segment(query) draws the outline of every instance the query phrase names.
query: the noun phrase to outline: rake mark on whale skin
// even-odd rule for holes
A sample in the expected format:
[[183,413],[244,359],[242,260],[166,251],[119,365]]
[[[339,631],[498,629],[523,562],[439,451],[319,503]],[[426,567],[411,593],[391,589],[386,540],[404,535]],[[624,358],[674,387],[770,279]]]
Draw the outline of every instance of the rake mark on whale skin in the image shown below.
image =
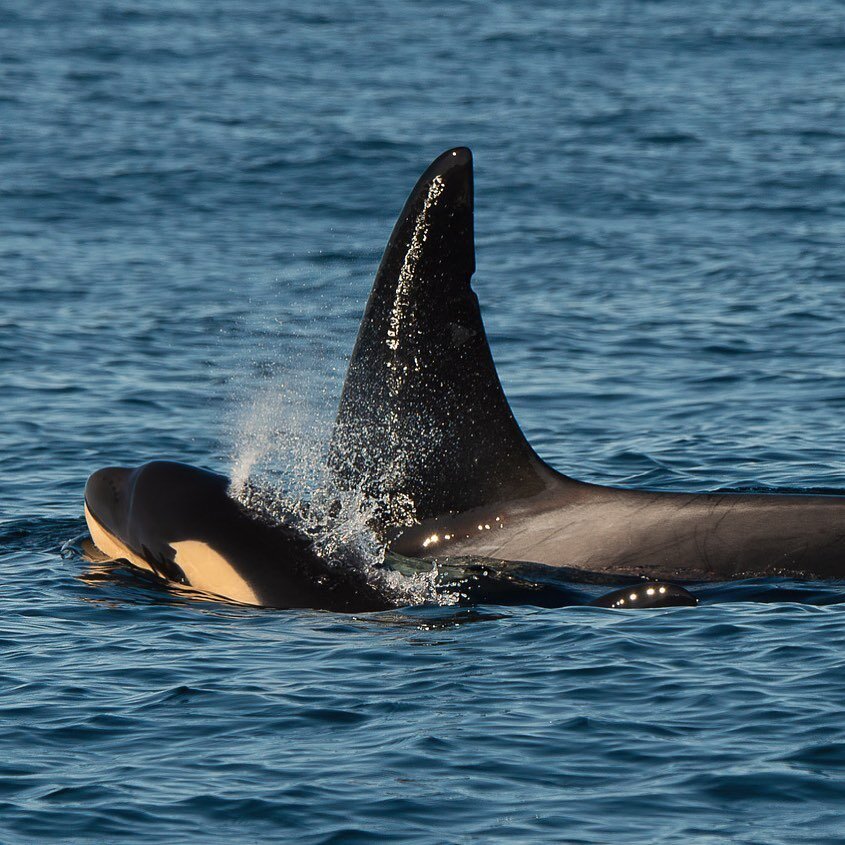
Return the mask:
[[[395,352],[399,349],[400,340],[405,314],[410,309],[412,288],[415,278],[415,272],[429,228],[428,213],[443,191],[444,185],[443,177],[438,175],[432,181],[414,226],[412,238],[400,270],[393,307],[390,314],[389,327],[387,333],[387,346]],[[394,364],[390,368],[396,376],[398,367]],[[394,382],[394,391],[398,392],[400,385]]]

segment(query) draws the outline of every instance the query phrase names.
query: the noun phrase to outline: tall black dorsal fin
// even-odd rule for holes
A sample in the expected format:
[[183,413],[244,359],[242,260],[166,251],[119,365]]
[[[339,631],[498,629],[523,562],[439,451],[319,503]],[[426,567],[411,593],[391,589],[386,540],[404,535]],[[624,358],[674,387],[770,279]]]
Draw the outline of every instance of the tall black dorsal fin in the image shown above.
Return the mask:
[[383,528],[534,494],[543,490],[552,471],[536,456],[515,421],[497,375],[470,280],[475,268],[473,221],[472,155],[468,148],[456,148],[443,153],[426,170],[411,193],[394,228],[378,270],[349,365],[337,419],[330,464],[344,486],[360,486],[376,506],[376,518]]

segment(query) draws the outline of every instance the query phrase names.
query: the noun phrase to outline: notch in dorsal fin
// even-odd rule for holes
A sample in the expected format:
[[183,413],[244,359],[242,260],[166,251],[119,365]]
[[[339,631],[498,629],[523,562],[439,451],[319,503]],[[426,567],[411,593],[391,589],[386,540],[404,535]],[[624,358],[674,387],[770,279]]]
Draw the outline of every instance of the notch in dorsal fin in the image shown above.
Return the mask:
[[473,220],[472,156],[468,148],[455,148],[440,155],[419,179],[400,214],[379,267],[349,365],[333,438],[330,464],[344,487],[360,486],[376,507],[377,521],[383,529],[509,499],[532,496],[545,488],[552,471],[537,457],[517,425],[499,382],[470,280],[475,268]]

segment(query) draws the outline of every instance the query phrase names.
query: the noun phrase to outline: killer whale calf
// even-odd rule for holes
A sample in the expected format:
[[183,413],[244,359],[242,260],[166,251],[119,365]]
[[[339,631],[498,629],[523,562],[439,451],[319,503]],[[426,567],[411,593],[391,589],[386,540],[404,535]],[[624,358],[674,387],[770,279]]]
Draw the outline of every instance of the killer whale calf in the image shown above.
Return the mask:
[[331,566],[316,553],[311,542],[301,531],[254,516],[229,495],[229,481],[225,476],[181,463],[154,460],[137,468],[109,467],[93,472],[85,486],[85,517],[93,543],[107,559],[123,560],[163,581],[249,605],[276,607],[304,607],[353,612],[381,610],[395,606],[376,588],[361,577],[355,561],[333,560]]
[[[329,467],[338,489],[356,491],[370,503],[371,525],[399,566],[424,567],[432,560],[491,562],[458,569],[476,583],[463,594],[480,601],[501,596],[501,587],[514,583],[507,565],[520,563],[620,588],[587,603],[616,607],[657,607],[697,602],[682,584],[778,575],[807,579],[845,579],[845,497],[767,494],[690,494],[624,489],[580,482],[550,468],[531,448],[514,418],[496,373],[471,281],[475,269],[472,156],[467,148],[455,148],[440,155],[420,177],[398,218],[380,264],[348,368],[330,448]],[[85,513],[93,543],[108,557],[122,559],[165,580],[246,604],[356,611],[386,609],[396,602],[362,577],[353,560],[323,561],[308,538],[293,526],[270,524],[229,497],[226,477],[182,464],[157,461],[132,469],[111,467],[93,473],[85,487]],[[577,597],[558,591],[552,598],[529,589],[524,595],[540,604],[579,603]],[[506,575],[492,582],[477,575],[497,568]]]

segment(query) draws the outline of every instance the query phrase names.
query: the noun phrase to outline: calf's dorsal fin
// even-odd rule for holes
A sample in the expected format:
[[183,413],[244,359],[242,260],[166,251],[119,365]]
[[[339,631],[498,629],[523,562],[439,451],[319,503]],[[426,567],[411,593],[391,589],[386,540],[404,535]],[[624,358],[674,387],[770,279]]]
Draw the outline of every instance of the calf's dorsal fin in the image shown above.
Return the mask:
[[344,383],[329,462],[342,485],[359,487],[376,506],[377,523],[386,528],[541,492],[555,473],[540,460],[526,440],[512,414],[495,369],[476,297],[469,283],[475,268],[474,246],[472,157],[468,148],[454,148],[438,157],[417,182],[397,220],[375,278]]

